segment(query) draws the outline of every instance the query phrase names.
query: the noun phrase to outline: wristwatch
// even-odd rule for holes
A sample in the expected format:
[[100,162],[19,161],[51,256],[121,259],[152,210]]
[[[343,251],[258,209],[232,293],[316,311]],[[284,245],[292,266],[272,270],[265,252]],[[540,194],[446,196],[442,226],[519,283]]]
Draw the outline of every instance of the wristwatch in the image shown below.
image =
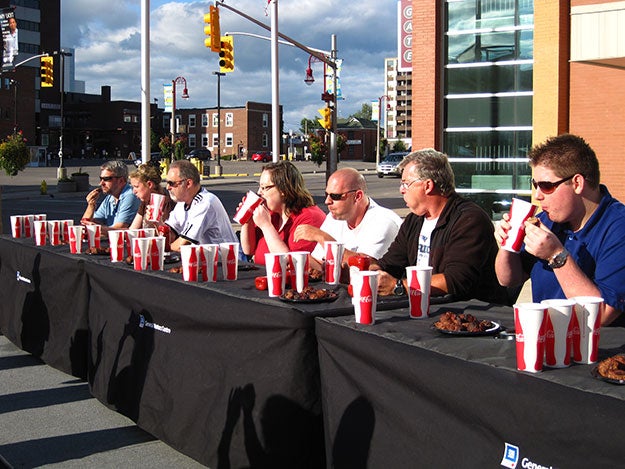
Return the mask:
[[561,267],[565,265],[566,262],[569,255],[568,249],[564,248],[563,250],[552,257],[549,262],[548,265],[551,269],[556,269]]
[[400,296],[405,294],[405,289],[403,284],[402,279],[398,279],[395,288],[394,286],[393,294],[397,296]]

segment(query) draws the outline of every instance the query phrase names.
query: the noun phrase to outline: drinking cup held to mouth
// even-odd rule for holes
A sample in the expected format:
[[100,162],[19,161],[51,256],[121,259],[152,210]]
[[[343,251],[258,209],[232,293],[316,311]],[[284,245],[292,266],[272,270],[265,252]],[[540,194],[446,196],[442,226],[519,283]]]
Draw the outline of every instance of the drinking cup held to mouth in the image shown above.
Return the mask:
[[14,215],[10,216],[10,220],[12,233],[12,238],[20,238],[24,237],[23,232],[23,215]]
[[82,253],[82,248],[83,226],[81,225],[73,225],[68,227],[70,253],[74,254],[78,254]]
[[571,362],[572,317],[575,301],[566,299],[550,299],[540,302],[548,307],[545,335],[545,365],[554,368],[564,368],[569,366]]
[[164,270],[165,239],[160,236],[154,236],[152,237],[147,237],[148,243],[148,254],[149,264],[152,270]]
[[183,280],[191,282],[198,282],[198,246],[194,245],[182,245],[180,248],[180,255],[182,264],[183,276]]
[[368,325],[375,323],[375,315],[377,308],[377,296],[379,271],[365,271],[355,271],[349,280],[352,287],[352,302],[354,306],[355,318],[356,323]]
[[124,259],[124,254],[125,238],[126,230],[109,230],[108,233],[110,250],[111,260],[113,262],[122,262]]
[[342,259],[343,258],[344,246],[343,244],[335,241],[326,241],[324,245],[325,249],[325,283],[332,285],[337,285],[340,283]]
[[604,299],[599,297],[582,296],[572,298],[575,302],[574,310],[572,320],[572,338],[573,360],[577,363],[587,364],[596,363],[598,359],[598,348],[600,336],[600,327],[602,312],[604,308]]
[[219,253],[220,248],[219,244],[201,244],[201,263],[203,271],[203,280],[209,282],[216,282],[217,278]]
[[514,307],[516,348],[517,370],[524,371],[535,373],[543,370],[546,320],[548,314],[546,305],[538,303],[516,303]]
[[248,191],[243,202],[241,206],[233,218],[236,223],[243,225],[249,221],[252,216],[254,211],[263,201],[263,199],[259,195],[252,191]]
[[101,225],[97,224],[92,225],[85,225],[86,230],[89,248],[95,248],[97,249],[101,247]]
[[153,222],[157,222],[162,220],[163,212],[166,196],[162,194],[154,193],[150,193],[150,210],[147,210],[147,220]]
[[47,222],[48,224],[48,238],[51,246],[57,246],[62,244],[62,239],[61,235],[62,229],[62,220],[51,220]]
[[238,261],[239,243],[234,242],[219,243],[220,249],[220,254],[222,265],[222,271],[224,280],[232,281],[237,280],[238,272]]
[[47,221],[43,220],[34,220],[34,226],[35,244],[38,246],[44,246],[46,243],[47,225]]
[[406,268],[409,303],[409,313],[411,318],[421,319],[429,317],[430,307],[430,298],[432,271],[434,267],[428,266],[408,266]]
[[288,258],[288,254],[280,253],[266,253],[265,258],[268,286],[268,292],[270,297],[278,297],[284,294],[285,288],[287,268]]
[[308,284],[309,258],[309,253],[305,251],[297,251],[289,253],[294,270],[294,275],[295,281],[291,280],[291,287],[301,293]]
[[535,214],[537,206],[519,198],[513,198],[509,214],[510,218],[509,222],[511,226],[508,232],[508,237],[503,241],[501,246],[502,248],[512,252],[520,252],[523,242],[525,234],[524,227],[524,222]]

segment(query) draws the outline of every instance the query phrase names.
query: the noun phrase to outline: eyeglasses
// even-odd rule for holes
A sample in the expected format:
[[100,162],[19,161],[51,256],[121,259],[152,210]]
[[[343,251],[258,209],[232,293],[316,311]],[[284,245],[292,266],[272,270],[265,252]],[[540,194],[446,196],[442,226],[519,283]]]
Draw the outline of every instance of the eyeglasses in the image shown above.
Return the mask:
[[325,194],[326,198],[330,197],[329,198],[334,201],[338,201],[343,199],[345,195],[349,194],[349,193],[358,191],[358,189],[354,189],[356,190],[350,190],[343,193],[329,193],[325,192]]
[[275,185],[271,184],[272,185],[267,185],[265,186],[259,185],[259,192],[265,192],[275,187]]
[[400,190],[408,190],[413,183],[421,181],[420,179],[414,179],[411,181],[401,181],[400,184]]
[[185,181],[188,179],[182,179],[178,181],[169,181],[165,180],[164,183],[167,185],[165,186],[175,187],[173,188],[177,187]]
[[573,178],[575,174],[555,182],[543,181],[536,181],[532,178],[531,182],[535,190],[536,189],[540,189],[542,193],[547,194],[551,194],[556,190],[558,186],[567,181]]
[[112,180],[113,179],[119,178],[120,176],[101,176],[99,177],[100,181],[108,182]]

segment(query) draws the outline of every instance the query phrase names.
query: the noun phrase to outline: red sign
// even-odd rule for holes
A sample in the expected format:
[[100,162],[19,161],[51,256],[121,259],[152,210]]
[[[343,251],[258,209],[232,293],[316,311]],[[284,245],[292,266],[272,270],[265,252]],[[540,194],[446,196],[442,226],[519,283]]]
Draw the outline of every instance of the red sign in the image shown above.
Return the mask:
[[401,72],[412,72],[412,33],[413,29],[412,24],[412,0],[400,0],[398,3],[398,66],[397,70]]

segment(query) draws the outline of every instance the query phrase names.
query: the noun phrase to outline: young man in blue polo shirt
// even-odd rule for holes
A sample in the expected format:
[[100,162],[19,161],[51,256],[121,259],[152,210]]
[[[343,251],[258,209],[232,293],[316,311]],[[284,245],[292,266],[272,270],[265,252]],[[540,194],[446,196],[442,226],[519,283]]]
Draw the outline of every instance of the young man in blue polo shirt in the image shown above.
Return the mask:
[[[606,307],[602,317],[602,325],[610,324],[618,318],[625,309],[625,205],[612,197],[605,186],[600,184],[599,163],[593,150],[581,137],[565,133],[531,149],[529,156],[533,174],[532,184],[535,190],[535,198],[540,204],[542,211],[538,217],[540,222],[537,226],[525,222],[525,245],[519,255],[500,248],[496,260],[496,271],[499,282],[506,286],[519,285],[529,277],[532,281],[533,300],[537,302],[549,298],[570,298],[576,296],[599,296],[604,298]],[[509,218],[506,214],[495,230],[495,237],[500,244],[505,239],[510,228]]]

